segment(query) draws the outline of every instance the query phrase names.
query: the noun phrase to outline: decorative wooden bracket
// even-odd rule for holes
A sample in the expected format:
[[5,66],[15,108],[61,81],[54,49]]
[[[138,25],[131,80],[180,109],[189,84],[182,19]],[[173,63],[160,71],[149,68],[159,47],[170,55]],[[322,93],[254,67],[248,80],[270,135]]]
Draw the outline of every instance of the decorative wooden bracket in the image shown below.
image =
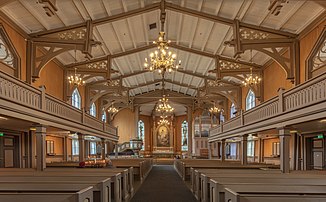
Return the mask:
[[[299,83],[299,45],[298,41],[295,36],[292,37],[274,33],[266,32],[259,30],[252,29],[245,27],[241,27],[239,21],[236,19],[233,27],[234,33],[234,38],[230,41],[226,41],[225,44],[235,47],[235,53],[234,57],[239,58],[241,54],[243,54],[245,50],[256,50],[266,54],[269,56],[283,68],[287,75],[287,79],[289,79],[293,82]],[[289,55],[284,54],[283,48],[289,48]]]
[[35,36],[31,35],[31,40],[28,41],[27,46],[27,51],[30,57],[27,61],[27,68],[30,72],[27,79],[30,84],[33,78],[33,81],[38,78],[41,71],[47,63],[60,54],[67,51],[76,49],[81,51],[85,56],[88,59],[92,58],[91,51],[92,46],[100,45],[101,42],[92,40],[93,25],[89,19],[86,23],[85,27],[73,29],[67,31],[57,32],[45,35]]

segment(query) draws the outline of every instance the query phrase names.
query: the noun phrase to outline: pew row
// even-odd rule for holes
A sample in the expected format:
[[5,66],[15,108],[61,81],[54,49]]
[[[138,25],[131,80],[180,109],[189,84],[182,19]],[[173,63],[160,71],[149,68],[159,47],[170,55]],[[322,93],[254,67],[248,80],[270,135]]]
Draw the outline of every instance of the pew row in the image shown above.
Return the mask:
[[93,186],[93,201],[96,202],[110,202],[114,200],[115,199],[111,199],[111,180],[110,178],[98,177],[67,177],[68,176],[62,177],[57,177],[59,176],[54,177],[32,176],[34,177],[29,176],[25,177],[18,177],[13,176],[9,177],[1,177],[0,180],[0,184],[10,184],[15,183],[26,184],[33,183],[40,184],[44,184],[44,186],[48,186],[48,184],[52,184],[51,185],[55,184],[59,186],[61,185],[59,184],[68,184],[72,186],[75,186],[76,184],[81,185],[86,185]]
[[17,202],[21,201],[28,202],[93,202],[93,187],[86,185],[74,185],[74,186],[62,184],[58,185],[50,185],[44,186],[44,184],[36,184],[32,183],[28,184],[13,183],[9,184],[0,184],[0,201],[11,202]]

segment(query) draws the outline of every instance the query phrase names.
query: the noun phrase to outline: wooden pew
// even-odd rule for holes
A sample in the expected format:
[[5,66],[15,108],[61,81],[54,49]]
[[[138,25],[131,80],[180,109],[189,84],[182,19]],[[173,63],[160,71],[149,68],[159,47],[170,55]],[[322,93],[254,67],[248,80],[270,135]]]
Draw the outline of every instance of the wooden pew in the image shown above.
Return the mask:
[[326,180],[324,179],[317,178],[313,179],[307,178],[309,179],[302,178],[304,179],[294,178],[286,178],[288,179],[273,177],[275,178],[213,178],[212,177],[211,182],[215,184],[210,188],[210,195],[211,201],[224,201],[225,199],[224,188],[229,186],[229,185],[233,186],[234,185],[245,185],[243,186],[259,185],[263,186],[268,185],[278,185],[285,186],[283,185],[292,186],[310,186],[319,185],[326,186]]
[[269,185],[266,184],[262,185],[228,185],[225,189],[225,201],[230,202],[276,202],[274,201],[281,202],[317,202],[326,201],[326,186],[297,186],[275,185]]
[[152,159],[111,159],[113,166],[119,168],[125,168],[132,167],[134,168],[134,172],[135,178],[140,180],[142,183],[145,178],[146,178],[150,171],[152,167],[153,161]]
[[[299,185],[305,186],[310,185],[326,185],[326,177],[319,175],[313,175],[291,174],[252,174],[246,173],[248,174],[242,174],[237,173],[233,174],[217,174],[213,175],[213,174],[208,175],[210,180],[209,181],[209,195],[205,196],[209,198],[202,197],[202,201],[224,201],[224,188],[225,184],[229,183],[233,185],[234,184],[261,184],[264,186],[263,184],[276,184]],[[207,193],[207,190],[203,189],[203,193]],[[204,175],[206,174],[201,174]]]
[[112,172],[100,173],[102,172],[96,172],[97,169],[91,169],[95,171],[93,172],[80,172],[79,168],[75,170],[77,171],[63,171],[62,168],[56,168],[57,171],[45,171],[39,172],[28,170],[29,171],[13,172],[9,172],[9,168],[7,172],[0,172],[0,176],[38,176],[47,177],[51,176],[56,177],[68,177],[72,176],[79,177],[107,177],[111,178],[111,183],[113,184],[112,186],[114,191],[113,192],[114,201],[118,202],[122,201],[122,198],[127,199],[129,195],[123,195],[126,191],[123,191],[121,173],[116,171]]
[[239,173],[244,175],[251,174],[281,174],[280,170],[271,170],[265,171],[267,170],[251,169],[194,169],[193,174],[194,172],[193,178],[192,176],[193,181],[191,186],[196,198],[203,201],[207,201],[209,186],[209,177],[212,176],[219,175],[217,176],[222,176],[225,174],[234,174]]
[[133,167],[130,167],[126,168],[48,168],[44,171],[47,172],[58,172],[60,169],[60,173],[61,171],[68,172],[77,172],[88,173],[90,172],[103,173],[104,176],[107,173],[114,173],[118,172],[121,173],[121,179],[122,183],[121,183],[123,194],[122,192],[122,197],[125,201],[126,200],[132,196],[134,191],[134,180]]
[[33,184],[35,183],[27,184],[14,183],[10,184],[0,184],[0,201],[7,202],[18,202],[22,201],[27,202],[93,202],[93,187],[86,185],[75,185],[75,186],[60,184],[59,186],[55,184],[56,185],[50,185],[44,186],[44,184]]
[[110,202],[111,200],[111,180],[110,178],[100,177],[70,177],[64,176],[66,177],[62,177],[54,176],[56,177],[31,176],[23,177],[19,176],[19,177],[12,176],[10,177],[1,177],[0,180],[0,184],[15,183],[25,184],[28,183],[41,183],[45,184],[46,187],[48,183],[49,184],[69,184],[73,186],[75,186],[75,184],[82,185],[86,185],[93,186],[93,198],[94,202]]

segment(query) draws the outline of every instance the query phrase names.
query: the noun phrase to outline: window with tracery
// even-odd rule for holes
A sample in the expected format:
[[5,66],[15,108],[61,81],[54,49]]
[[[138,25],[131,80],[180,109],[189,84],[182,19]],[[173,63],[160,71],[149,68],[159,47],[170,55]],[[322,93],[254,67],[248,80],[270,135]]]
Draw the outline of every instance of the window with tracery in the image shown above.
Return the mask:
[[230,118],[232,118],[236,116],[236,109],[234,104],[233,102],[230,108]]
[[254,92],[250,89],[247,95],[246,100],[246,110],[247,110],[251,109],[255,107],[255,96]]
[[96,117],[96,107],[95,103],[93,103],[90,108],[90,115]]
[[181,143],[181,150],[184,151],[188,151],[188,123],[187,121],[183,121],[181,127],[181,136],[182,134]]
[[72,106],[77,107],[75,108],[81,109],[81,97],[79,92],[77,88],[73,91],[72,96]]
[[102,121],[105,122],[106,122],[107,116],[106,117],[106,113],[107,112],[103,111],[102,116]]
[[143,144],[142,145],[142,149],[140,150],[144,150],[145,146],[144,148],[145,144],[145,135],[144,130],[145,128],[144,123],[141,119],[138,123],[138,139],[141,139]]
[[0,61],[6,65],[12,68],[17,72],[18,68],[18,55],[16,52],[14,47],[4,29],[0,24]]
[[323,32],[319,37],[312,50],[307,59],[307,67],[308,69],[307,74],[308,72],[308,78],[311,78],[317,76],[326,71],[326,28],[324,28]]

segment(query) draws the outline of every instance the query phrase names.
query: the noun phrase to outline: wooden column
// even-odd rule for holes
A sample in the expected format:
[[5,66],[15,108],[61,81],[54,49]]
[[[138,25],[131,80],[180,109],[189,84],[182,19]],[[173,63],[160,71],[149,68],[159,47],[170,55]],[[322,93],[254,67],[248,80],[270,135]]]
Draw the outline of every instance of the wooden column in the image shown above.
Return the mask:
[[80,163],[81,161],[85,161],[85,144],[84,135],[80,133],[77,133],[78,137],[79,147],[79,159]]
[[[133,137],[130,138],[132,139],[138,139],[139,134],[138,133],[138,127],[139,117],[139,113],[140,107],[138,106],[136,106],[134,110],[134,116],[135,124],[134,122],[135,133]],[[144,133],[145,134],[145,130]],[[145,139],[145,135],[144,136]]]
[[221,161],[224,162],[225,160],[225,153],[226,155],[225,149],[226,143],[225,145],[225,140],[222,140],[220,145],[221,147]]
[[104,160],[105,160],[106,156],[105,146],[106,142],[104,138],[101,138],[101,159]]
[[258,156],[258,162],[261,163],[264,161],[264,140],[261,138],[259,138],[258,141],[258,153],[259,151]]
[[36,139],[36,167],[37,171],[44,171],[44,170],[46,167],[46,153],[45,149],[46,145],[45,138],[46,140],[46,129],[43,125],[39,125],[37,126],[36,127],[36,133],[35,131]]
[[187,114],[188,130],[188,157],[191,157],[193,152],[193,146],[192,129],[192,112],[193,114],[192,109],[189,105],[187,108]]
[[280,147],[280,166],[281,172],[285,173],[289,173],[290,171],[290,159],[289,155],[290,141],[290,133],[289,129],[284,128],[280,128],[282,129],[279,129]]
[[63,161],[68,161],[68,136],[64,136],[63,139]]
[[240,155],[241,157],[240,161],[241,159],[241,164],[243,165],[247,165],[248,161],[247,160],[247,151],[248,143],[247,139],[248,135],[244,135],[242,136],[241,145],[241,151]]
[[208,142],[208,159],[211,159],[212,157],[211,145],[212,144]]

